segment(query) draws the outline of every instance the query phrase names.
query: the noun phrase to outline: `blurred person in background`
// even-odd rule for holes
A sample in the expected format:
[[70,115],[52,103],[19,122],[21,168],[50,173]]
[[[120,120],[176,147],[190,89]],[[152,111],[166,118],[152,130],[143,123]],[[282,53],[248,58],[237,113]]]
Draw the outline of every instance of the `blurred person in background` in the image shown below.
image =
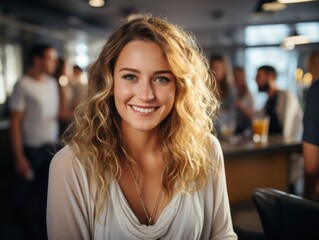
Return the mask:
[[64,59],[60,58],[58,62],[57,68],[54,77],[58,80],[59,86],[60,99],[59,116],[59,136],[61,137],[69,125],[73,117],[74,110],[81,100],[83,94],[86,89],[85,84],[83,78],[83,70],[77,65],[70,67]]
[[70,107],[74,109],[80,102],[83,96],[83,94],[86,89],[86,84],[84,80],[83,69],[77,65],[74,65],[73,68],[73,74],[70,79],[70,86],[72,90],[72,99],[70,103]]
[[[277,73],[274,67],[267,65],[265,65],[258,68],[256,76],[256,81],[259,91],[267,93],[268,99],[262,111],[266,115],[270,116],[269,129],[269,135],[279,135],[296,140],[301,140],[303,129],[302,119],[303,117],[303,112],[297,96],[293,93],[287,90],[283,90],[278,88],[276,83]],[[304,180],[303,171],[303,162],[302,155],[298,152],[294,152],[289,155],[289,192],[298,195],[302,195],[302,187],[300,186]]]
[[286,137],[290,137],[298,139],[301,139],[302,131],[302,122],[303,112],[298,99],[296,95],[291,92],[287,90],[282,90],[278,88],[276,83],[277,73],[274,67],[265,65],[258,68],[256,76],[256,81],[259,91],[267,93],[268,97],[267,101],[263,109],[264,113],[270,117],[269,130],[269,134],[280,134]]
[[58,86],[56,81],[51,75],[55,72],[57,57],[57,52],[53,46],[45,44],[37,44],[31,48],[29,55],[31,64],[26,73],[16,84],[12,93],[9,104],[10,114],[10,131],[11,141],[15,163],[15,168],[18,175],[16,186],[14,189],[14,203],[15,209],[20,226],[27,239],[38,240],[43,240],[47,238],[46,229],[46,203],[49,166],[52,158],[52,145],[58,142],[58,125],[59,95]]
[[60,103],[59,104],[59,136],[61,136],[66,129],[70,122],[73,117],[73,108],[69,107],[71,99],[72,94],[71,90],[68,86],[69,84],[70,78],[72,75],[72,71],[64,59],[60,58],[59,57],[56,70],[54,74],[54,76],[58,82],[59,90]]
[[215,125],[215,129],[219,138],[223,138],[227,135],[233,135],[235,131],[236,127],[236,111],[234,107],[234,103],[236,95],[234,84],[233,73],[231,63],[225,55],[213,54],[210,58],[210,69],[212,73],[216,80],[218,92],[217,91],[221,104],[220,108],[217,113]]
[[303,141],[303,152],[305,172],[305,184],[304,197],[311,200],[318,201],[319,203],[319,113],[318,109],[319,99],[319,49],[310,54],[308,61],[308,71],[312,74],[313,78],[313,82],[308,90],[306,97],[306,101],[305,110],[303,121],[304,130],[302,139]]
[[236,98],[234,102],[234,105],[237,111],[236,117],[237,121],[236,128],[236,133],[243,133],[248,130],[251,129],[252,118],[254,113],[254,104],[252,95],[247,85],[245,70],[241,67],[237,65],[234,69],[234,82],[237,90],[237,94]]
[[226,57],[226,56],[215,54],[211,56],[210,61],[210,68],[217,82],[219,96],[221,103],[220,110],[230,110],[233,108],[233,104],[236,96],[236,93],[234,87],[234,81],[231,63],[229,61]]

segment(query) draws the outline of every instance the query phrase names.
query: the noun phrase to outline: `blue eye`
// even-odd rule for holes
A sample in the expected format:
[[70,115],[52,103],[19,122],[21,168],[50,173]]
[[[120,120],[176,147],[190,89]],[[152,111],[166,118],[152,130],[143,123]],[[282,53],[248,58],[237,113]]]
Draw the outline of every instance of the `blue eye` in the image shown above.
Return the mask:
[[161,83],[166,83],[170,81],[169,78],[161,76],[160,76],[156,78],[155,81]]
[[136,79],[137,78],[133,75],[131,74],[127,74],[123,76],[124,79],[129,80],[131,81]]

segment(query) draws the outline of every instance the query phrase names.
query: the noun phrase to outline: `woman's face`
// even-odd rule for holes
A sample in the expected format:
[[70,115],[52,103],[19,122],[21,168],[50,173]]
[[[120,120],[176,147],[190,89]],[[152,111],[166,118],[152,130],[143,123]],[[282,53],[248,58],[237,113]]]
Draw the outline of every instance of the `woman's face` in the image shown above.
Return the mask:
[[233,73],[234,73],[234,81],[237,87],[238,88],[240,89],[244,87],[245,85],[245,74],[243,70],[239,69],[235,69]]
[[173,107],[175,98],[176,86],[175,76],[171,72],[170,67],[159,46],[154,42],[138,40],[134,40],[125,45],[120,54],[115,64],[114,73],[114,97],[116,108],[122,120],[121,124],[122,128],[128,129],[132,128],[136,130],[145,131],[149,131],[155,129],[168,115]]
[[225,76],[226,71],[223,61],[219,60],[215,60],[211,62],[211,70],[213,73],[213,74],[217,81],[219,81],[219,82],[223,80]]

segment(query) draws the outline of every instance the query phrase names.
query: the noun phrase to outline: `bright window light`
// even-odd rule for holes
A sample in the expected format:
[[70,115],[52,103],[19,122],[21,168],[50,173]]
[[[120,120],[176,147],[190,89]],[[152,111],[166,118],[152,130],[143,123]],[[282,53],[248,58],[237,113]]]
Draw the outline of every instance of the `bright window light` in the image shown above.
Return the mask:
[[245,32],[245,42],[248,46],[265,45],[280,44],[285,37],[289,35],[290,31],[290,29],[288,25],[284,24],[275,24],[273,25],[268,25],[250,26],[246,27]]
[[294,3],[309,2],[314,1],[316,0],[276,0],[280,3],[287,4]]

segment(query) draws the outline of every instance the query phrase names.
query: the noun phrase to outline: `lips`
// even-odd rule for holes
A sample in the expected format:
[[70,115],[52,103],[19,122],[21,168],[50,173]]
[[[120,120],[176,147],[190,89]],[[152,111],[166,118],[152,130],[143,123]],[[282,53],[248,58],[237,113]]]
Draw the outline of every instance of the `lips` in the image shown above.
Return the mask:
[[140,107],[132,105],[131,106],[133,110],[138,112],[141,113],[149,113],[154,112],[156,108],[154,107]]

